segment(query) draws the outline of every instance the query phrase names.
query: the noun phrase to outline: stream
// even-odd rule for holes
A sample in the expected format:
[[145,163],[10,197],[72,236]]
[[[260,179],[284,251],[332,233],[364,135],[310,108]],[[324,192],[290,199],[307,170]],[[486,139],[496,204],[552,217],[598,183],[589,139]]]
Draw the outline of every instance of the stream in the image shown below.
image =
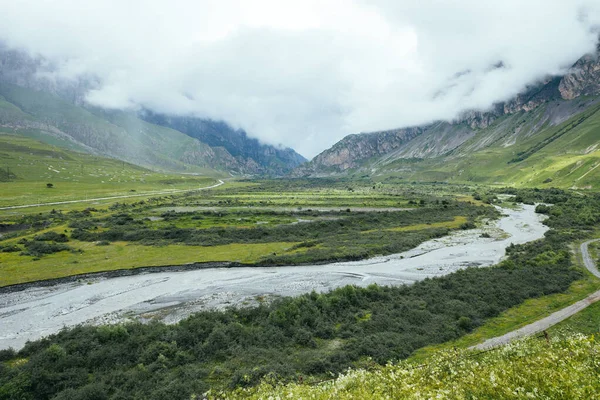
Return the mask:
[[83,324],[117,323],[122,321],[159,319],[167,323],[174,323],[197,311],[209,308],[222,309],[231,306],[251,306],[278,296],[292,296],[313,291],[324,292],[346,285],[366,286],[370,284],[391,285],[408,284],[430,277],[445,275],[470,266],[485,267],[498,263],[505,256],[505,248],[512,243],[521,244],[541,238],[548,229],[542,222],[544,216],[536,214],[532,205],[522,205],[517,209],[500,208],[504,216],[477,229],[454,232],[448,236],[428,241],[407,252],[359,261],[303,266],[240,268],[215,268],[176,272],[147,273],[113,278],[96,278],[44,287],[34,287],[0,295],[0,349],[12,348],[19,349],[29,340],[35,340],[57,332],[62,328]]

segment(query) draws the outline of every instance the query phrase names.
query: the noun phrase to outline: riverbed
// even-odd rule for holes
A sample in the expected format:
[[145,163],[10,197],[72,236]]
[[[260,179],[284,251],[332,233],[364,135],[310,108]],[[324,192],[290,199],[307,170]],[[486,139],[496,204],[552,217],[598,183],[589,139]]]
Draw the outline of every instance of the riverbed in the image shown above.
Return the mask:
[[70,282],[47,287],[34,287],[0,296],[0,349],[12,347],[19,350],[28,340],[35,340],[57,332],[62,328],[83,324],[117,323],[122,321],[159,319],[168,323],[174,323],[196,311],[210,308],[220,309],[231,306],[249,306],[281,296],[292,296],[312,291],[323,292],[347,285],[366,286],[370,284],[391,285],[408,284],[430,277],[445,275],[470,266],[485,267],[498,263],[505,256],[505,248],[512,243],[521,244],[541,238],[548,229],[542,222],[543,216],[535,213],[533,205],[523,205],[516,209],[500,209],[504,216],[477,229],[454,232],[446,237],[425,242],[416,248],[403,253],[354,262],[344,262],[321,265],[254,268],[215,268],[176,272],[149,273],[123,277],[87,279],[82,282]]

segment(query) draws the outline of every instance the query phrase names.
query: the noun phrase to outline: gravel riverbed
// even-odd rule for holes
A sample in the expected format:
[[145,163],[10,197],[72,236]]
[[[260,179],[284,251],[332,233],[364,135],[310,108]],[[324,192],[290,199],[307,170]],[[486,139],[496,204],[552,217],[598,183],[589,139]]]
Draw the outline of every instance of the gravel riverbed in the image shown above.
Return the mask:
[[[135,319],[146,320],[158,318],[168,323],[174,323],[196,311],[209,308],[221,309],[226,307],[251,305],[280,296],[294,296],[314,290],[322,292],[350,284],[365,286],[374,283],[385,285],[408,284],[429,277],[445,275],[469,266],[486,267],[497,263],[505,256],[505,248],[511,243],[518,244],[540,239],[548,229],[542,222],[543,217],[534,212],[534,206],[524,205],[517,209],[501,209],[504,216],[498,220],[490,222],[482,228],[455,232],[446,237],[425,242],[416,248],[403,253],[354,262],[347,262],[310,266],[238,268],[214,268],[175,272],[162,272],[110,278],[95,278],[49,286],[33,287],[0,295],[0,349],[12,347],[19,350],[28,340],[35,340],[57,332],[62,328],[88,323],[94,324],[113,323]],[[484,232],[491,237],[481,237]]]

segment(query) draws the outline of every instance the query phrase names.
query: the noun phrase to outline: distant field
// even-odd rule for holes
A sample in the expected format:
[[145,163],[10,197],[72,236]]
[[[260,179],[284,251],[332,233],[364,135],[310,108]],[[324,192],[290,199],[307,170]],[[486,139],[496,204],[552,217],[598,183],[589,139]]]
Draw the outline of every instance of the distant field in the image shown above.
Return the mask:
[[64,251],[39,258],[33,257],[24,257],[16,253],[4,253],[0,255],[0,287],[20,283],[66,277],[85,273],[100,272],[149,266],[158,266],[179,265],[196,262],[208,262],[231,261],[243,263],[252,263],[257,261],[266,254],[275,253],[293,253],[299,251],[292,248],[295,243],[278,242],[251,244],[233,244],[218,246],[190,246],[178,244],[161,246],[150,246],[138,245],[125,242],[115,242],[105,246],[86,242],[70,241],[69,246],[83,252],[73,251]]
[[[410,249],[426,240],[443,236],[467,223],[472,225],[484,218],[495,218],[496,211],[463,195],[459,201],[451,187],[442,191],[426,185],[417,187],[377,186],[356,183],[349,187],[345,184],[316,181],[254,181],[250,182],[233,182],[213,189],[145,198],[119,199],[73,205],[59,205],[0,211],[4,225],[0,230],[0,275],[0,286],[68,276],[85,273],[150,266],[178,265],[195,262],[226,261],[267,265],[286,265],[361,259],[377,255],[396,253]],[[118,183],[124,187],[153,188],[152,182],[179,188],[194,184],[213,184],[213,180],[185,177],[180,184],[178,178],[161,174],[148,174],[147,170],[131,168],[130,173],[149,178],[143,182],[135,180]],[[55,187],[48,189],[42,182],[5,183],[22,197],[21,203],[31,203],[31,195],[26,192],[27,185],[39,185],[41,191],[56,193],[63,184],[78,187],[81,183],[55,181]],[[95,188],[87,176],[85,185]],[[106,189],[99,188],[97,193],[107,195]],[[109,161],[107,169],[114,167]]]
[[0,197],[0,207],[53,202],[90,199],[94,198],[142,194],[147,193],[151,195],[172,190],[191,189],[215,184],[216,179],[209,177],[154,172],[147,169],[117,160],[67,150],[49,145],[27,138],[0,133],[0,186],[2,190]]

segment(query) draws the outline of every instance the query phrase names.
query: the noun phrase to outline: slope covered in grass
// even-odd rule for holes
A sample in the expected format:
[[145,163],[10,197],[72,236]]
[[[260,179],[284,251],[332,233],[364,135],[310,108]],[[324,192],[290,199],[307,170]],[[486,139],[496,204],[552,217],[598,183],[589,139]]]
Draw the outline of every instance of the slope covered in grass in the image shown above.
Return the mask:
[[[216,181],[212,178],[199,176],[186,176],[156,172],[115,159],[67,150],[31,139],[0,132],[0,181],[2,185],[2,193],[0,197],[0,207],[86,199],[101,197],[127,195],[183,189],[208,186]],[[46,184],[53,184],[50,189]]]
[[228,393],[211,393],[208,398],[251,399],[378,399],[528,399],[598,399],[600,388],[598,377],[600,366],[600,343],[592,336],[572,335],[561,338],[552,339],[550,343],[536,338],[520,341],[504,347],[484,353],[463,350],[438,352],[424,365],[415,365],[405,362],[375,368],[369,371],[362,369],[352,370],[334,380],[312,386],[300,383],[281,385],[265,382],[256,388],[242,389]]
[[180,132],[145,122],[132,115],[119,111],[110,112],[92,108],[86,108],[70,103],[50,94],[29,89],[14,85],[2,83],[0,89],[0,123],[4,129],[23,136],[31,137],[46,143],[126,160],[139,165],[194,172],[204,172],[202,168],[227,169],[227,157],[216,154],[214,150],[207,145]]
[[[520,187],[553,187],[596,188],[600,187],[600,116],[600,106],[595,104],[564,121],[554,125],[544,121],[544,113],[551,113],[542,109],[529,113],[521,113],[500,118],[487,128],[477,131],[475,135],[459,147],[439,157],[419,159],[394,158],[390,156],[372,163],[378,168],[374,175],[379,179],[393,177],[404,179],[408,181],[438,181],[486,184],[499,184]],[[555,104],[549,104],[543,108],[551,108]]]

